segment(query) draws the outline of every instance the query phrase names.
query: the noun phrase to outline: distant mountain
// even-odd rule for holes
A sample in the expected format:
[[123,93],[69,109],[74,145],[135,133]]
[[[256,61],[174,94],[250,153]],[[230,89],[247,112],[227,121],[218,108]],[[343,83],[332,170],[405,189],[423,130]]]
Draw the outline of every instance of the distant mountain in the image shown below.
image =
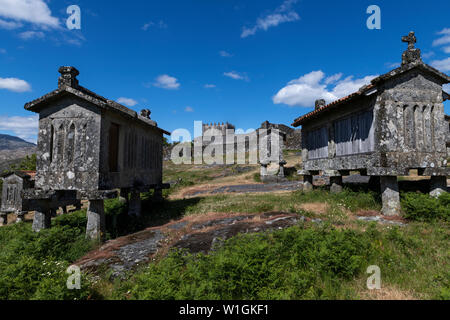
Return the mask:
[[9,168],[10,165],[20,163],[21,160],[26,157],[36,153],[37,149],[37,146],[22,139],[17,137],[3,134],[0,134],[0,174],[4,170]]
[[0,151],[7,150],[16,150],[26,148],[34,148],[37,146],[34,144],[26,141],[18,137],[2,134],[0,134]]

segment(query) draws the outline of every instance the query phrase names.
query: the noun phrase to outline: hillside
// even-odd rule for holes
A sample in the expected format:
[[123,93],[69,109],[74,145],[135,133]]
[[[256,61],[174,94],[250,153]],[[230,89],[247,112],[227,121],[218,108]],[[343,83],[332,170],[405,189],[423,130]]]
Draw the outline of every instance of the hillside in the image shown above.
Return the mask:
[[28,142],[22,139],[17,137],[4,134],[0,134],[0,172],[10,167],[10,165],[20,162],[24,158],[33,154],[36,153],[36,145]]

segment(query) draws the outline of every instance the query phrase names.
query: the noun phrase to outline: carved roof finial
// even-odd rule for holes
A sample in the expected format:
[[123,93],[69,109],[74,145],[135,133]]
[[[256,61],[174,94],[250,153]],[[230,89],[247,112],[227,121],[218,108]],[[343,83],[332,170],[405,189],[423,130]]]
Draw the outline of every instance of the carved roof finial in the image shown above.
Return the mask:
[[402,42],[404,42],[408,43],[408,49],[403,53],[402,58],[402,66],[407,65],[411,63],[421,62],[421,53],[420,49],[415,48],[415,43],[417,42],[417,38],[415,36],[415,32],[411,31],[408,36],[403,36],[402,38]]
[[416,39],[414,31],[411,31],[408,36],[403,36],[402,38],[402,42],[404,42],[408,43],[408,50],[411,50],[415,48],[415,44],[417,41],[417,37]]
[[76,77],[79,75],[79,71],[74,67],[70,66],[61,66],[58,71],[61,75],[58,79],[58,88],[60,88],[66,86],[75,88],[78,87],[78,81]]

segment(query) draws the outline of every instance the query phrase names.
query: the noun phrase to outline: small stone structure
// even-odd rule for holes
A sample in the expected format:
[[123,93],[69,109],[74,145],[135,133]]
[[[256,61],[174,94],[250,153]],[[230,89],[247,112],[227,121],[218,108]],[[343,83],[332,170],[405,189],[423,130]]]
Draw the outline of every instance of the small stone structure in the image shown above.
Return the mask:
[[75,199],[89,200],[87,231],[87,236],[91,238],[102,238],[105,231],[103,200],[117,196],[117,189],[121,189],[121,195],[128,200],[130,214],[140,215],[140,193],[154,188],[155,197],[161,197],[163,188],[168,188],[162,182],[162,156],[163,134],[170,134],[157,126],[157,122],[150,120],[150,112],[147,108],[139,114],[114,101],[106,99],[79,85],[77,78],[79,71],[73,67],[61,67],[57,89],[25,105],[25,109],[39,114],[39,124],[36,179],[35,188],[25,192],[25,199],[34,200],[37,206],[33,225],[35,231],[50,227],[50,206],[53,200],[70,194]]
[[383,207],[382,211],[384,215],[397,215],[400,211],[399,190],[396,176],[408,176],[411,169],[417,169],[420,175],[431,176],[431,194],[436,196],[447,190],[446,177],[450,172],[447,162],[446,142],[449,125],[445,122],[443,101],[449,98],[443,90],[443,85],[450,82],[450,77],[426,64],[421,60],[420,51],[414,47],[416,39],[412,31],[403,41],[408,43],[408,49],[403,53],[401,66],[372,80],[370,85],[364,86],[357,92],[327,105],[322,99],[317,101],[315,110],[295,120],[293,126],[302,126],[302,147],[303,169],[298,172],[304,177],[304,191],[312,190],[312,176],[320,173],[331,178],[331,190],[338,193],[342,188],[342,176],[349,175],[350,171],[358,171],[362,174],[374,177],[373,181],[379,180],[381,186]]
[[[28,212],[33,210],[34,202],[22,197],[23,190],[33,189],[35,184],[35,179],[36,171],[17,171],[15,172],[6,173],[1,176],[3,180],[2,197],[2,203],[0,209],[0,225],[7,225],[7,214],[16,214],[17,218],[15,222],[19,222],[23,221],[24,215]],[[81,209],[81,201],[70,199],[70,197],[61,197],[58,202],[53,201],[50,205],[51,214],[56,214],[57,208],[62,208],[65,213],[67,212],[67,206],[71,205],[75,206],[77,210]]]
[[[203,124],[202,129],[202,136],[195,139],[195,144],[201,144],[203,148],[194,149],[194,156],[199,158],[200,152],[204,153],[205,149],[212,150],[220,150],[225,155],[230,152],[244,152],[249,154],[249,158],[253,157],[255,164],[258,158],[261,166],[261,180],[264,182],[273,182],[284,181],[284,166],[286,163],[283,158],[283,151],[288,140],[291,141],[301,137],[299,135],[300,130],[295,130],[283,124],[273,124],[267,121],[261,124],[260,128],[250,133],[235,133],[235,126],[229,123],[217,123]],[[277,139],[279,156],[277,160],[272,159],[271,151],[272,139]],[[245,145],[245,148],[239,149],[240,144]],[[298,141],[289,143],[294,146]],[[261,142],[266,140],[266,145]]]

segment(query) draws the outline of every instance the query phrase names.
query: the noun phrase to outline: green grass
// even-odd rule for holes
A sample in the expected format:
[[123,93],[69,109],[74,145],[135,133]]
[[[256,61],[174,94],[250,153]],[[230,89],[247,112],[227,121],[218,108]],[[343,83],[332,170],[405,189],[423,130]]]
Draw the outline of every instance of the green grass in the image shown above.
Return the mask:
[[67,290],[66,283],[68,276],[65,272],[68,266],[91,249],[93,244],[85,239],[85,212],[78,212],[73,214],[59,217],[53,220],[51,229],[44,230],[39,233],[32,232],[30,223],[22,223],[0,228],[0,300],[13,299],[18,299],[22,300],[35,299],[43,300],[48,299],[85,299],[90,295],[89,280],[84,276],[82,290]]
[[418,223],[408,228],[382,228],[373,224],[362,230],[336,229],[328,225],[322,226],[304,224],[284,230],[271,233],[242,235],[226,241],[224,245],[208,255],[201,254],[193,255],[174,250],[166,258],[141,270],[126,281],[116,282],[111,296],[104,298],[119,299],[250,299],[361,299],[367,291],[363,285],[368,276],[365,271],[369,265],[377,265],[381,268],[382,286],[396,288],[423,299],[449,299],[448,294],[450,283],[448,242],[449,238],[448,224],[426,225]]

